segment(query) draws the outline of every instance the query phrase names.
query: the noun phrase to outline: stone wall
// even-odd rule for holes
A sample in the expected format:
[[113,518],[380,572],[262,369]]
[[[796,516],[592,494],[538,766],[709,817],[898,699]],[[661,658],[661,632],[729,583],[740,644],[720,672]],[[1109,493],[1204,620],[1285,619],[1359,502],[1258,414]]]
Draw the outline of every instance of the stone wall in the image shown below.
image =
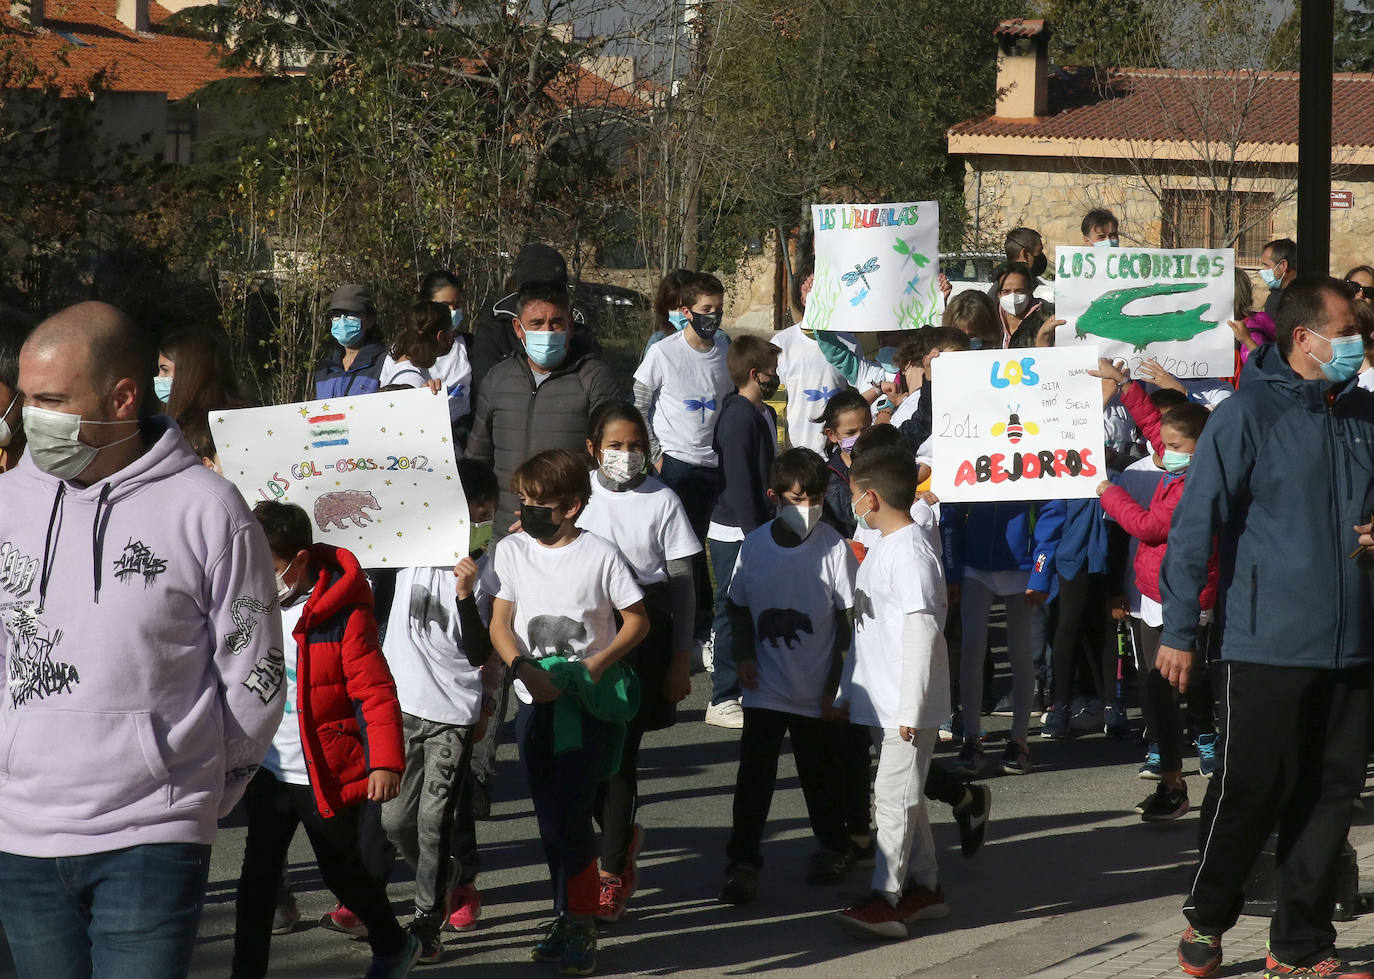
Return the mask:
[[[1038,229],[1046,239],[1047,246],[1081,244],[1080,220],[1086,211],[1098,205],[1112,210],[1121,221],[1123,243],[1159,248],[1162,230],[1161,204],[1144,181],[1122,161],[1000,156],[969,157],[965,164],[965,195],[969,224],[981,246],[1000,252],[1005,232],[1021,224]],[[1356,264],[1374,264],[1374,168],[1338,166],[1332,189],[1353,192],[1353,208],[1332,211],[1331,272],[1339,276]],[[1277,174],[1260,173],[1237,181],[1236,190],[1270,192],[1283,199],[1271,217],[1265,238],[1293,236],[1296,222],[1296,204],[1292,182]],[[1180,165],[1175,172],[1151,178],[1152,184],[1173,189],[1196,189],[1210,186]]]

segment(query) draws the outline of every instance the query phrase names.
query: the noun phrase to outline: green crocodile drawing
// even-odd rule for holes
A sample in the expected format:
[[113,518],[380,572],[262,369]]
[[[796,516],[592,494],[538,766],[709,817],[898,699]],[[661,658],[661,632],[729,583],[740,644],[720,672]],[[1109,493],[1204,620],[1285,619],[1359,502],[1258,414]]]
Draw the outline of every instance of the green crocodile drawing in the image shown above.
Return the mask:
[[1143,351],[1149,343],[1188,340],[1207,330],[1214,328],[1216,324],[1201,317],[1211,304],[1204,304],[1191,309],[1139,315],[1125,313],[1125,307],[1138,300],[1160,296],[1182,295],[1204,289],[1207,283],[1160,283],[1151,285],[1110,291],[1096,298],[1078,318],[1075,327],[1075,334],[1079,339],[1089,334],[1133,345],[1136,351]]

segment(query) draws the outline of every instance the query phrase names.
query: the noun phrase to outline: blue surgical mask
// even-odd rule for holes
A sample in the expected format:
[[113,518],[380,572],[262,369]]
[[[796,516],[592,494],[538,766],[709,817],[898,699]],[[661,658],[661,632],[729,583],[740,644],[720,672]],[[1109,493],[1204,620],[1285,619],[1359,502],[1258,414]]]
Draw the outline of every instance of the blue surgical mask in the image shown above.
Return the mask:
[[1120,241],[1118,237],[1110,237],[1091,242],[1092,247],[1098,248],[1105,247],[1119,247]]
[[1266,268],[1259,269],[1259,277],[1270,290],[1279,288],[1281,281],[1281,277],[1275,273],[1275,269]]
[[689,322],[688,316],[679,310],[673,310],[668,313],[667,317],[670,323],[677,331],[681,331],[685,329]]
[[173,377],[167,376],[155,376],[153,379],[153,389],[155,394],[159,401],[165,404],[169,401],[173,383]]
[[361,316],[350,314],[333,316],[331,323],[331,334],[341,346],[354,348],[362,338],[364,333]]
[[461,308],[451,309],[451,323],[452,329],[457,330],[461,325],[464,319],[464,310]]
[[1186,470],[1190,465],[1192,454],[1174,450],[1166,449],[1161,454],[1161,461],[1164,468],[1171,473],[1177,473]]
[[1310,335],[1321,337],[1330,345],[1332,353],[1330,360],[1324,362],[1309,354],[1319,366],[1323,375],[1329,382],[1344,382],[1355,376],[1362,364],[1364,356],[1363,345],[1363,338],[1358,335],[1346,337],[1329,338],[1314,332]]
[[[861,515],[857,509],[858,501],[851,502],[851,511],[856,521],[858,527],[865,530],[874,530],[867,522],[866,518],[872,511],[871,507]],[[860,497],[861,500],[865,497]]]
[[529,358],[536,364],[545,369],[553,369],[560,365],[566,357],[568,337],[567,331],[537,331],[525,330],[524,345]]

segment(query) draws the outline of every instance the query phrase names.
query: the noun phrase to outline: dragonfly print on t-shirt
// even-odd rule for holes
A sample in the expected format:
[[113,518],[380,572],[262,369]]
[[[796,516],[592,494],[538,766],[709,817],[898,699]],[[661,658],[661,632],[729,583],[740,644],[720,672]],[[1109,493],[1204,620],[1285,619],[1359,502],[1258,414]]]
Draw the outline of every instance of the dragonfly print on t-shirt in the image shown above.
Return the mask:
[[689,412],[699,412],[701,419],[704,423],[706,411],[710,411],[714,412],[718,406],[715,398],[707,398],[697,399],[693,398],[685,399],[683,403],[685,410]]

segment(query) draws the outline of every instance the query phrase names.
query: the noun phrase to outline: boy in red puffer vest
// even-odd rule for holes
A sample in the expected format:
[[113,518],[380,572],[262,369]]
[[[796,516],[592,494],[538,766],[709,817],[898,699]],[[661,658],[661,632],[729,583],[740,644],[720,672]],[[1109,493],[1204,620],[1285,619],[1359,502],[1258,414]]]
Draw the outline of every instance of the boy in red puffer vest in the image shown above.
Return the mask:
[[420,943],[403,931],[392,912],[383,886],[364,869],[358,843],[360,804],[367,800],[385,802],[396,796],[404,764],[401,717],[394,682],[379,646],[371,588],[356,558],[349,551],[313,542],[309,516],[295,505],[263,501],[253,509],[267,536],[274,559],[285,641],[280,682],[286,683],[286,713],[263,763],[244,796],[249,828],[237,894],[233,978],[258,979],[266,974],[276,893],[284,860],[298,824],[304,825],[326,885],[366,925],[373,956],[367,979],[398,979],[409,973],[420,953]]

